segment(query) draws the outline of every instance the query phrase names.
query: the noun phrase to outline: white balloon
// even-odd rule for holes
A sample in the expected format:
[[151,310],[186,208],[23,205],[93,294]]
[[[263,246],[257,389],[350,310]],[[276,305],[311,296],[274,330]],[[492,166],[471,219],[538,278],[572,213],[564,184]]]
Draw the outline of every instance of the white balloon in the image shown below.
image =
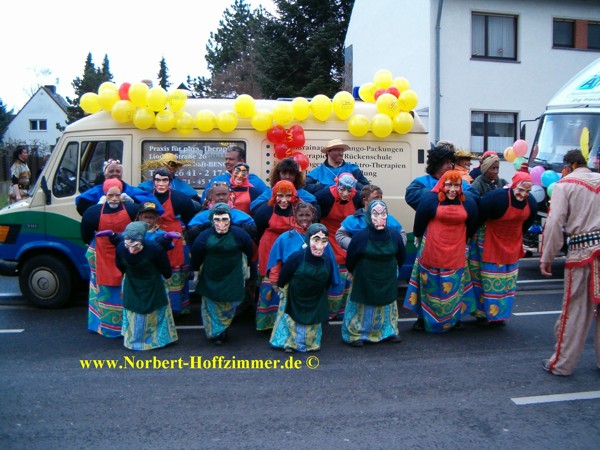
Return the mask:
[[535,199],[538,203],[542,202],[545,198],[546,195],[545,190],[542,186],[538,185],[533,185],[531,192],[531,194]]

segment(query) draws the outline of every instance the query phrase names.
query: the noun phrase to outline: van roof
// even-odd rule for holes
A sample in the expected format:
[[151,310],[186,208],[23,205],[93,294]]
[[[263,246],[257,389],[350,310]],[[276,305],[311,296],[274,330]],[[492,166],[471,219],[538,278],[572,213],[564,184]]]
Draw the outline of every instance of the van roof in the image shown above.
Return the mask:
[[[108,112],[103,111],[87,116],[71,124],[66,128],[67,132],[71,131],[100,130],[131,129],[136,127],[131,123],[122,124],[113,119]],[[201,110],[210,110],[216,115],[224,111],[234,111],[234,99],[193,99],[187,99],[184,110],[194,117]],[[346,121],[339,120],[332,111],[330,118],[324,122],[318,121],[311,115],[304,121],[293,121],[302,125],[305,130],[317,129],[322,130],[334,130],[347,129]],[[378,112],[375,103],[367,103],[356,100],[353,114],[361,114],[366,116],[370,119]],[[272,111],[278,100],[255,100],[256,110]],[[425,128],[417,113],[413,112],[415,120],[411,133],[426,133]],[[249,119],[239,117],[237,129],[247,129],[254,130]]]
[[547,109],[563,107],[596,107],[600,106],[600,58],[587,66],[568,81],[554,96],[548,104]]

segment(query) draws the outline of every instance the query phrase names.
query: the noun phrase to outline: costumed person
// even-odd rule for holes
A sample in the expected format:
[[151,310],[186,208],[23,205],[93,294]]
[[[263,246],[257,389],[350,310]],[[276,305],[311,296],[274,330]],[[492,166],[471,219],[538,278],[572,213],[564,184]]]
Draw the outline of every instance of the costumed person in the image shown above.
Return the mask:
[[160,243],[166,251],[170,250],[174,248],[172,241],[172,238],[167,238],[167,232],[161,229],[158,224],[160,216],[156,204],[152,202],[147,202],[140,206],[136,220],[147,223],[149,225],[145,235],[145,239],[155,240]]
[[138,212],[138,205],[130,202],[124,202],[121,197],[122,182],[118,179],[114,178],[106,180],[103,184],[105,203],[95,205],[87,209],[83,215],[81,223],[81,238],[88,247],[86,255],[90,269],[88,318],[88,329],[107,337],[121,337],[122,309],[123,305],[121,295],[122,274],[115,265],[115,248],[108,238],[114,234],[123,232],[128,224],[135,220]]
[[[405,200],[409,206],[416,211],[423,196],[431,191],[436,185],[444,173],[453,169],[456,159],[453,145],[441,140],[435,147],[428,152],[426,167],[426,174],[415,178],[407,187],[405,195]],[[473,190],[469,184],[465,181],[462,186],[462,191],[478,197],[477,192]]]
[[164,280],[171,276],[171,269],[168,257],[163,247],[156,240],[146,239],[148,224],[144,222],[133,222],[127,225],[122,235],[122,240],[116,248],[116,265],[123,274],[123,322],[121,334],[124,338],[124,346],[131,350],[149,350],[163,347],[178,340],[177,334]]
[[[190,198],[181,192],[174,191],[169,187],[171,174],[169,170],[162,168],[154,170],[153,177],[154,189],[152,193],[158,200],[165,212],[159,218],[159,227],[166,232],[174,232],[183,236],[186,225],[193,219],[196,210]],[[190,270],[189,259],[189,247],[183,238],[174,241],[174,249],[167,253],[171,264],[172,276],[168,279],[169,295],[170,304],[174,314],[190,314],[189,283]]]
[[250,261],[253,255],[253,243],[251,238],[242,228],[231,226],[230,208],[225,204],[216,204],[211,211],[211,220],[213,227],[200,233],[192,245],[191,254],[192,267],[195,271],[199,271],[196,293],[202,297],[201,310],[202,319],[208,339],[219,345],[223,344],[228,338],[228,329],[234,317],[236,308],[244,300],[245,294],[244,284],[247,274],[243,262],[243,255]]
[[[484,195],[479,204],[479,223],[484,223],[476,234],[478,242],[470,244],[479,246],[480,262],[471,260],[470,264],[473,291],[477,300],[477,310],[481,313],[475,317],[485,318],[490,324],[504,325],[510,317],[516,293],[516,287],[518,275],[519,259],[524,256],[523,245],[523,235],[534,221],[537,214],[537,202],[530,194],[533,185],[531,177],[528,173],[518,172],[513,175],[512,181],[507,189],[495,189]],[[474,264],[479,265],[479,274],[472,271]],[[475,253],[470,252],[471,259]]]
[[476,201],[464,195],[462,190],[463,182],[460,172],[453,169],[444,173],[432,191],[422,197],[416,212],[413,233],[419,244],[404,302],[404,307],[417,313],[417,320],[412,330],[436,333],[446,332],[456,327],[460,327],[460,318],[475,310],[475,301],[467,265],[467,240],[476,230],[478,214]]
[[482,153],[481,157],[479,159],[480,165],[469,172],[469,174],[474,181],[478,176],[482,174],[481,167],[481,162],[487,157],[491,155],[493,155],[497,156],[497,152],[493,151],[489,150],[491,151],[486,151]]
[[27,163],[29,154],[26,146],[22,145],[18,145],[13,153],[13,163],[10,168],[11,182],[11,187],[9,197],[9,203],[14,203],[29,197],[29,193],[31,173]]
[[307,174],[304,189],[313,194],[323,189],[336,185],[337,180],[342,173],[350,173],[357,181],[355,186],[358,192],[366,185],[371,183],[364,175],[361,169],[355,164],[344,161],[343,156],[345,151],[351,148],[340,139],[335,139],[327,142],[321,151],[325,156],[325,161],[316,167]]
[[318,205],[315,196],[301,187],[305,184],[305,174],[300,168],[297,162],[292,158],[285,158],[277,163],[270,177],[270,183],[271,187],[262,192],[259,197],[252,201],[250,208],[251,213],[254,213],[261,204],[268,202],[272,195],[272,187],[279,181],[284,180],[292,182],[296,188],[299,200],[311,204],[316,207],[318,213]]
[[[227,149],[225,156],[224,163],[226,171],[210,180],[205,187],[205,189],[201,198],[203,204],[206,198],[207,192],[214,182],[220,181],[229,184],[232,176],[235,165],[240,162],[245,163],[246,161],[246,150],[238,146],[232,146]],[[265,183],[257,174],[250,173],[248,177],[248,181],[259,194],[266,190],[268,186]]]
[[[122,200],[134,202],[140,204],[147,202],[153,202],[158,205],[160,214],[164,212],[162,207],[154,196],[150,193],[126,183],[122,180],[123,172],[123,168],[119,160],[110,159],[104,163],[103,172],[105,180],[113,179],[117,179],[121,182]],[[99,184],[77,196],[75,200],[77,212],[83,216],[84,212],[90,207],[97,204],[105,202],[105,195],[103,191],[103,184]]]
[[[383,199],[382,189],[375,185],[371,184],[364,187],[360,193],[360,197],[363,207],[356,210],[356,212],[344,219],[336,233],[336,240],[342,249],[347,250],[349,244],[353,235],[362,229],[366,228],[365,210],[370,201]],[[404,245],[406,245],[407,238],[406,233],[402,228],[401,224],[390,214],[388,214],[387,221],[387,226],[395,229],[401,234]]]
[[354,235],[349,245],[346,257],[346,265],[353,278],[351,293],[346,305],[341,331],[343,342],[355,347],[362,347],[365,342],[375,343],[387,340],[396,343],[401,342],[398,330],[398,308],[397,304],[398,288],[398,269],[402,264],[406,255],[405,247],[399,232],[387,226],[388,213],[386,204],[380,200],[374,200],[368,204],[365,217],[367,228],[361,230]]
[[482,174],[475,178],[471,185],[481,196],[492,190],[503,187],[509,183],[506,180],[499,178],[499,173],[500,161],[498,156],[494,155],[489,155],[482,160],[481,167]]
[[455,153],[456,162],[454,168],[460,172],[461,172],[462,179],[468,183],[472,183],[473,179],[470,175],[470,168],[472,164],[472,159],[477,157],[477,156],[464,149],[457,149]]
[[[177,174],[184,166],[194,163],[190,160],[180,159],[174,154],[168,152],[161,155],[160,159],[155,159],[144,162],[141,167],[141,171],[150,170],[154,170],[160,168],[166,168],[170,173],[170,179],[169,188],[173,191],[181,192],[191,199],[194,203],[195,210],[200,211],[200,197],[193,187],[178,177]],[[154,191],[154,183],[152,179],[148,179],[137,186],[141,189],[148,192]]]
[[272,330],[279,303],[279,297],[277,292],[273,287],[267,276],[267,271],[269,256],[275,241],[281,234],[294,228],[293,213],[293,207],[298,201],[297,192],[292,182],[281,180],[273,187],[272,196],[268,203],[259,207],[254,217],[257,228],[258,250],[258,269],[261,281],[256,312],[256,330]]
[[597,366],[600,370],[600,174],[592,172],[586,165],[586,159],[580,150],[572,150],[567,152],[563,158],[566,175],[554,185],[551,201],[551,208],[543,229],[540,263],[541,274],[548,277],[552,275],[552,261],[564,245],[564,234],[566,233],[568,245],[564,271],[564,289],[562,310],[554,329],[556,337],[555,349],[551,357],[543,362],[543,369],[554,375],[567,376],[572,374],[577,365],[589,334],[590,326],[594,329],[593,339]]
[[278,275],[277,285],[281,291],[279,295],[281,299],[277,316],[270,340],[271,347],[282,348],[287,352],[297,351],[302,352],[319,350],[321,345],[322,328],[321,324],[328,319],[327,291],[332,284],[335,270],[335,260],[325,256],[325,249],[328,245],[327,227],[316,222],[307,228],[303,246],[287,258]]
[[234,197],[234,207],[250,215],[250,205],[252,201],[258,197],[260,193],[249,181],[249,176],[250,168],[248,164],[244,163],[236,163],[229,181],[229,185]]
[[346,258],[346,250],[340,247],[336,239],[336,233],[344,219],[353,214],[362,207],[361,201],[356,189],[356,180],[351,173],[343,173],[336,179],[336,184],[317,192],[316,197],[321,209],[321,217],[320,222],[326,226],[329,232],[328,236],[330,245],[336,257],[342,283],[329,293],[329,309],[330,319],[341,319],[344,314],[345,305],[350,291],[351,283],[347,277]]

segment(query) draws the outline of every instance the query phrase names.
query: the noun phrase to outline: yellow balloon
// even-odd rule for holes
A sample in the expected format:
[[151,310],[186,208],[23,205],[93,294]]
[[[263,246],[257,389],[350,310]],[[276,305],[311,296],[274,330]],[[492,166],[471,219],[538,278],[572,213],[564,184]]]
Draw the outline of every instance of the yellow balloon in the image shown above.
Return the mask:
[[272,112],[273,120],[276,124],[285,126],[293,121],[294,117],[293,108],[290,102],[278,101],[274,107]]
[[396,133],[401,134],[405,134],[409,132],[412,128],[414,124],[414,119],[412,115],[408,112],[400,112],[393,117],[393,128]]
[[92,114],[100,111],[101,107],[99,101],[99,95],[95,93],[88,92],[88,93],[83,94],[80,100],[80,105],[84,112],[88,114]]
[[348,122],[348,130],[352,135],[356,137],[360,137],[365,135],[369,132],[370,121],[366,116],[359,114],[351,116]]
[[255,130],[260,131],[265,131],[271,128],[273,124],[273,117],[271,112],[266,110],[256,110],[254,114],[251,119],[251,124]]
[[302,97],[297,97],[292,100],[292,106],[294,118],[299,121],[303,121],[307,119],[310,113],[310,103],[306,98]]
[[225,133],[231,132],[236,128],[238,120],[237,115],[232,111],[223,111],[218,114],[216,121],[217,126],[219,130]]
[[377,88],[374,83],[370,82],[367,82],[360,86],[359,91],[359,97],[365,102],[372,103],[376,102],[375,101],[374,95]]
[[400,109],[402,111],[409,112],[413,110],[418,103],[418,99],[417,94],[413,91],[409,89],[404,91],[400,93],[399,99]]
[[169,108],[174,112],[179,112],[184,108],[187,98],[187,96],[183,90],[176,90],[168,94],[168,104]]
[[317,120],[322,121],[326,121],[331,114],[333,107],[330,99],[326,96],[322,94],[319,94],[312,98],[310,103],[311,111],[313,115]]
[[118,88],[115,83],[107,81],[101,84],[98,89],[98,92],[99,96],[102,92],[107,91],[113,91],[118,93]]
[[391,117],[385,114],[379,113],[374,115],[371,121],[371,128],[372,132],[376,137],[380,138],[384,138],[390,135],[393,130],[393,123]]
[[241,117],[246,118],[250,118],[253,116],[256,107],[254,98],[251,96],[246,94],[242,94],[235,99],[234,104],[234,109],[237,114]]
[[135,112],[133,116],[133,122],[136,127],[143,130],[148,129],[154,124],[155,120],[155,113],[148,107],[141,107],[143,108],[138,108]]
[[341,91],[336,94],[333,98],[333,110],[336,116],[341,120],[345,120],[352,115],[353,111],[354,111],[355,101],[354,97],[349,92],[345,91]]
[[506,160],[510,162],[514,162],[516,155],[513,150],[513,149],[512,145],[511,147],[507,147],[504,152],[503,155],[505,159]]
[[118,91],[114,91],[109,89],[104,89],[99,95],[99,104],[102,109],[108,112],[110,112],[112,108],[120,99]]
[[391,117],[395,116],[400,110],[400,104],[397,98],[392,94],[388,93],[384,93],[379,96],[376,102],[376,107],[379,113],[385,114]]
[[195,119],[196,127],[202,132],[206,133],[212,131],[216,126],[216,116],[212,111],[208,110],[201,110],[196,114]]
[[132,103],[138,107],[147,107],[147,98],[149,87],[143,83],[139,82],[131,85],[128,92],[129,98]]
[[386,89],[391,86],[393,81],[393,77],[392,73],[388,70],[383,69],[377,71],[374,76],[373,80],[376,88]]
[[168,110],[162,110],[156,114],[155,121],[155,126],[159,131],[163,132],[167,132],[172,130],[175,125],[175,115],[172,111]]
[[183,134],[187,134],[191,133],[194,127],[194,120],[190,114],[184,111],[180,111],[175,114],[175,126],[178,131]]
[[406,78],[402,77],[398,77],[393,80],[393,81],[392,85],[397,88],[400,92],[401,93],[406,90],[410,89],[410,84],[408,80]]
[[157,112],[164,110],[167,104],[168,97],[167,93],[162,87],[158,86],[150,89],[147,94],[147,104],[152,110]]
[[122,123],[127,123],[131,121],[133,117],[135,110],[135,105],[131,101],[127,100],[118,100],[113,106],[111,110],[111,115],[117,122]]
[[585,126],[582,130],[580,138],[580,147],[582,154],[586,160],[587,162],[589,155],[589,135],[590,133],[588,128]]

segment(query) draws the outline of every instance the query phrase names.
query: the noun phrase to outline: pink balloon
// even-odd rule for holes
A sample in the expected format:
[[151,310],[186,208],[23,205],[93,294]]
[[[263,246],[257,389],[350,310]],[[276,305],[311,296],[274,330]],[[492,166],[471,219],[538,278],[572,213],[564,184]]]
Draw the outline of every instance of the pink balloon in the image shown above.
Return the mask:
[[545,171],[544,167],[540,165],[533,167],[530,172],[530,175],[534,184],[537,185],[542,185],[541,178],[542,175]]
[[520,140],[515,141],[513,145],[513,150],[514,154],[518,157],[522,157],[527,153],[528,149],[528,145],[526,141],[524,140],[518,139]]

